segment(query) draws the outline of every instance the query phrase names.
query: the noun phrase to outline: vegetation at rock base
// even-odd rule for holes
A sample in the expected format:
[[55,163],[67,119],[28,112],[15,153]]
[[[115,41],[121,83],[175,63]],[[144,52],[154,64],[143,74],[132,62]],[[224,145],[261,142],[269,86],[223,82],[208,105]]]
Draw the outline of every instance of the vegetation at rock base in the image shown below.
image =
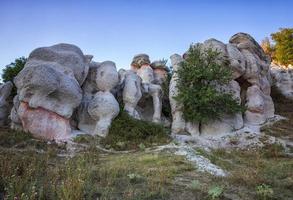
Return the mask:
[[150,122],[135,119],[131,117],[125,112],[121,111],[117,117],[113,121],[109,130],[108,134],[105,138],[101,138],[88,135],[80,135],[75,138],[74,141],[80,143],[88,144],[101,145],[107,149],[112,149],[120,151],[127,150],[143,150],[148,147],[156,146],[166,144],[170,142],[171,138],[169,134],[169,130],[163,127],[162,125]]
[[281,28],[278,32],[270,34],[273,41],[273,43],[270,42],[269,38],[265,38],[262,42],[261,45],[264,50],[266,54],[270,56],[274,62],[278,63],[285,66],[290,64],[293,65],[293,28]]
[[113,121],[109,130],[109,133],[106,138],[102,139],[101,142],[104,146],[118,150],[139,149],[139,145],[143,144],[146,147],[148,147],[156,145],[165,144],[171,141],[170,137],[167,130],[161,125],[150,122],[135,119],[129,116],[126,112],[122,111]]
[[243,111],[245,109],[233,98],[232,94],[219,91],[218,86],[224,86],[232,80],[232,73],[227,59],[221,57],[220,53],[211,49],[203,49],[198,45],[194,45],[189,48],[187,57],[176,72],[178,76],[177,82],[178,94],[175,98],[183,105],[183,117],[188,121],[205,123],[211,120],[220,118],[225,114],[232,114]]

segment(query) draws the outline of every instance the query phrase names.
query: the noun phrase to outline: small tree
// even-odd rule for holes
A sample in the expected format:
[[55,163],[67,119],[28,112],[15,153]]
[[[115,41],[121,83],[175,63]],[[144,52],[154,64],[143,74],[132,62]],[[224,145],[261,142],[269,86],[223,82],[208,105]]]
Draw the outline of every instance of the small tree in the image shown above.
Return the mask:
[[279,30],[281,31],[271,34],[272,38],[275,42],[275,47],[274,60],[279,63],[283,65],[287,65],[292,64],[293,66],[293,28],[285,28]]
[[265,54],[269,56],[273,59],[274,59],[274,47],[271,43],[269,38],[267,36],[265,39],[261,41],[261,46],[265,53]]
[[198,46],[191,46],[189,49],[187,58],[182,63],[180,68],[175,72],[179,75],[177,81],[178,95],[174,98],[183,105],[183,116],[187,121],[205,123],[211,120],[220,118],[225,114],[231,114],[243,111],[243,107],[237,103],[237,100],[233,99],[232,94],[220,92],[216,87],[216,85],[226,85],[232,78],[232,72],[228,60],[221,56],[220,53],[211,49],[205,50]]
[[27,60],[25,57],[21,57],[16,59],[15,58],[15,62],[13,62],[8,65],[3,69],[2,78],[3,82],[13,81],[13,79],[23,68]]
[[[15,58],[15,62],[13,62],[6,66],[3,70],[2,74],[2,78],[3,82],[13,81],[14,77],[23,69],[25,64],[27,60],[25,57],[21,57],[16,59]],[[17,87],[16,89],[15,84],[12,89],[11,96],[11,97],[15,96],[17,92]]]

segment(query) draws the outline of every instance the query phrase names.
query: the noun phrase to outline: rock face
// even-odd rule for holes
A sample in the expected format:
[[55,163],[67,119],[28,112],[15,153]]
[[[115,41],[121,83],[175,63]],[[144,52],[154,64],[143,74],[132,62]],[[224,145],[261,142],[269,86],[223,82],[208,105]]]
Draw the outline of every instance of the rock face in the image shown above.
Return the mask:
[[138,103],[142,96],[141,85],[142,80],[141,79],[134,71],[121,69],[122,70],[119,70],[120,81],[120,85],[123,85],[122,90],[123,90],[122,95],[124,106],[124,110],[131,116],[137,119],[141,119],[141,117],[138,113],[136,109]]
[[[31,132],[36,135],[40,133],[40,137],[51,139],[52,138],[61,138],[68,135],[70,132],[70,127],[68,122],[72,115],[76,107],[80,104],[82,97],[82,91],[80,87],[87,75],[90,61],[92,57],[83,55],[82,51],[76,46],[68,44],[60,44],[49,47],[44,47],[36,49],[31,53],[27,61],[23,70],[15,77],[14,82],[17,88],[18,98],[15,102],[12,113],[13,119],[16,125],[18,122],[17,115],[18,115],[24,129]],[[17,107],[18,101],[20,102],[20,107]]]
[[2,126],[7,125],[8,121],[9,110],[11,109],[11,108],[8,101],[8,97],[9,97],[12,90],[13,86],[12,82],[8,81],[10,82],[5,83],[1,85],[0,86],[0,126]]
[[272,63],[270,72],[272,77],[272,83],[277,89],[280,93],[289,99],[293,100],[293,66],[289,67],[291,66],[284,68],[286,67],[279,66],[275,64],[273,64]]
[[110,126],[113,119],[118,115],[119,111],[119,105],[117,101],[113,95],[110,91],[118,84],[119,80],[119,76],[116,67],[115,63],[108,61],[104,61],[106,62],[98,63],[92,62],[90,66],[90,72],[87,77],[83,86],[82,85],[83,93],[83,97],[82,102],[78,109],[78,128],[86,133],[94,135],[98,135],[104,138],[108,133],[109,126]]
[[[182,106],[174,98],[177,94],[176,84],[177,74],[174,73],[170,83],[170,94],[169,98],[171,106],[173,119],[172,128],[172,133],[177,134],[186,132],[194,136],[201,134],[202,136],[209,135],[220,135],[240,129],[245,125],[259,125],[265,122],[274,116],[274,105],[271,97],[270,96],[270,72],[269,74],[270,59],[266,56],[258,43],[249,35],[245,33],[237,33],[231,37],[228,45],[214,39],[210,39],[202,43],[195,44],[204,49],[217,50],[220,54],[219,62],[221,62],[223,58],[227,58],[230,63],[230,66],[232,70],[232,76],[234,80],[230,82],[230,84],[226,85],[223,91],[231,93],[234,98],[238,100],[239,104],[246,104],[247,109],[243,116],[241,113],[231,116],[226,116],[221,119],[210,122],[206,124],[191,124],[183,119],[181,110]],[[171,56],[171,61],[175,72],[180,67],[180,63],[184,60],[177,54]],[[183,57],[188,56],[188,52],[186,52]],[[187,129],[191,126],[190,130]]]
[[[159,76],[155,74],[154,70],[151,66],[150,60],[148,55],[144,54],[135,55],[131,64],[131,69],[135,74],[130,73],[132,72],[123,72],[122,70],[120,74],[124,77],[123,99],[125,110],[132,116],[139,119],[150,120],[156,123],[161,123],[162,121],[161,117],[162,107],[162,89],[160,84],[162,82]],[[150,101],[148,97],[151,97],[152,101]],[[141,104],[138,105],[140,100]]]

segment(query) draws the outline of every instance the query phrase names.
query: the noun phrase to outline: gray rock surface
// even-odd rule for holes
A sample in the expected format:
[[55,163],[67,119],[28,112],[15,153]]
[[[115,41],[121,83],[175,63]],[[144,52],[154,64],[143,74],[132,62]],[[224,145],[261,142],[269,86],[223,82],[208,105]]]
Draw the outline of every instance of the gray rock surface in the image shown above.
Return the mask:
[[89,73],[82,87],[83,93],[83,98],[81,103],[78,109],[77,114],[78,128],[84,132],[90,134],[105,137],[108,133],[109,126],[110,126],[113,119],[118,115],[119,111],[119,105],[117,101],[113,95],[110,91],[117,86],[119,80],[119,76],[116,67],[115,63],[110,61],[106,61],[101,63],[93,62],[90,65]]
[[8,124],[8,120],[9,112],[11,108],[11,106],[8,101],[8,97],[10,96],[13,86],[12,81],[11,83],[10,81],[0,85],[0,126],[3,126]]
[[70,118],[75,108],[80,104],[82,96],[82,91],[80,86],[88,72],[90,57],[84,56],[79,48],[73,45],[65,44],[60,44],[48,47],[39,48],[33,51],[30,55],[23,70],[16,76],[14,81],[18,90],[19,100],[21,101],[28,102],[30,107],[33,108],[41,107],[56,113],[66,118]]
[[281,66],[275,65],[277,64],[272,64],[270,69],[270,73],[272,77],[272,83],[277,89],[280,93],[289,99],[293,100],[293,67],[290,67],[286,68]]

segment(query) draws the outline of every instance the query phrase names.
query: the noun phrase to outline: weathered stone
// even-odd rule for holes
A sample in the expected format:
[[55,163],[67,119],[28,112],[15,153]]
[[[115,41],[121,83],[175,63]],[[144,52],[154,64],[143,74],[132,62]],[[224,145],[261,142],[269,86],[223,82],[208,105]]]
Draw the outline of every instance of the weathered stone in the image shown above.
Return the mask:
[[84,132],[89,134],[96,135],[103,137],[107,135],[109,127],[113,119],[118,115],[119,111],[119,105],[117,101],[113,95],[110,91],[118,84],[119,79],[115,64],[110,61],[106,61],[101,63],[93,62],[90,64],[90,68],[88,76],[85,81],[82,87],[83,91],[83,98],[81,103],[78,109],[77,114],[78,128]]
[[242,54],[237,48],[234,44],[228,44],[226,45],[228,56],[228,58],[230,62],[230,67],[231,65],[233,75],[233,79],[235,79],[241,76],[245,73],[246,67],[246,63],[245,58]]
[[138,103],[142,96],[141,88],[141,84],[142,80],[141,79],[134,71],[121,69],[119,72],[120,80],[120,84],[123,85],[122,90],[123,90],[122,97],[123,95],[124,110],[131,116],[137,119],[141,119],[141,118],[136,109]]
[[13,99],[13,109],[12,107],[10,115],[11,123],[11,129],[16,130],[22,130],[22,124],[18,114],[18,111],[20,103],[18,96],[17,94]]
[[146,54],[139,54],[135,55],[133,59],[131,64],[132,70],[138,69],[142,66],[145,65],[149,65],[151,64],[149,56]]
[[49,47],[38,48],[31,53],[26,63],[24,68],[17,76],[14,81],[17,87],[20,101],[28,102],[31,108],[36,108],[40,107],[58,114],[66,118],[70,118],[75,108],[81,103],[82,93],[79,83],[76,78],[78,78],[81,83],[87,74],[89,58],[83,55],[79,48],[73,45],[65,44],[60,44]]
[[18,109],[18,114],[22,122],[23,128],[23,130],[32,133],[35,137],[48,140],[65,140],[69,138],[70,136],[71,130],[69,120],[51,111],[41,108],[42,107],[36,108],[30,108],[28,103],[24,102],[21,102]]
[[13,86],[12,82],[8,81],[10,82],[3,83],[5,84],[0,85],[0,126],[2,126],[7,125],[8,121],[9,112],[11,108],[11,107],[8,101],[8,97],[10,96]]
[[[152,121],[156,123],[160,123],[161,122],[162,102],[162,89],[160,85],[155,83],[158,82],[155,80],[154,71],[150,65],[150,61],[148,55],[144,54],[139,54],[139,55],[133,57],[133,62],[131,63],[132,67],[132,71],[136,72],[136,73],[141,79],[141,85],[142,87],[140,92],[145,96],[149,95],[152,97],[153,107],[153,114]],[[139,109],[133,109],[136,111],[133,111],[132,106],[131,104],[129,112],[133,114],[130,115],[137,115],[137,110]]]
[[98,135],[102,137],[104,137],[108,134],[108,130],[110,126],[112,121],[119,113],[119,105],[117,101],[113,95],[109,92],[108,91],[104,92],[100,91],[96,93],[93,99],[89,104],[88,108],[88,112],[92,119],[96,121],[94,128],[91,132],[91,134]]
[[237,47],[245,58],[246,62],[246,69],[244,75],[243,75],[248,82],[252,84],[256,84],[260,86],[260,75],[264,75],[268,73],[270,62],[270,60],[268,56],[266,56],[264,52],[260,46],[249,34],[243,33],[237,33],[230,38],[229,42]]
[[246,104],[247,110],[245,113],[245,120],[247,124],[257,125],[262,124],[268,119],[273,117],[274,115],[274,107],[273,102],[270,96],[269,95],[265,95],[257,85],[253,85],[247,89],[246,100]]
[[105,91],[109,91],[117,85],[119,81],[119,79],[115,63],[111,61],[107,61],[100,63],[100,65],[97,69],[96,77],[96,81],[98,90]]
[[270,73],[271,73],[273,80],[273,85],[275,85],[278,91],[287,98],[293,100],[293,69],[291,68],[284,68],[280,66],[273,64],[271,67]]

